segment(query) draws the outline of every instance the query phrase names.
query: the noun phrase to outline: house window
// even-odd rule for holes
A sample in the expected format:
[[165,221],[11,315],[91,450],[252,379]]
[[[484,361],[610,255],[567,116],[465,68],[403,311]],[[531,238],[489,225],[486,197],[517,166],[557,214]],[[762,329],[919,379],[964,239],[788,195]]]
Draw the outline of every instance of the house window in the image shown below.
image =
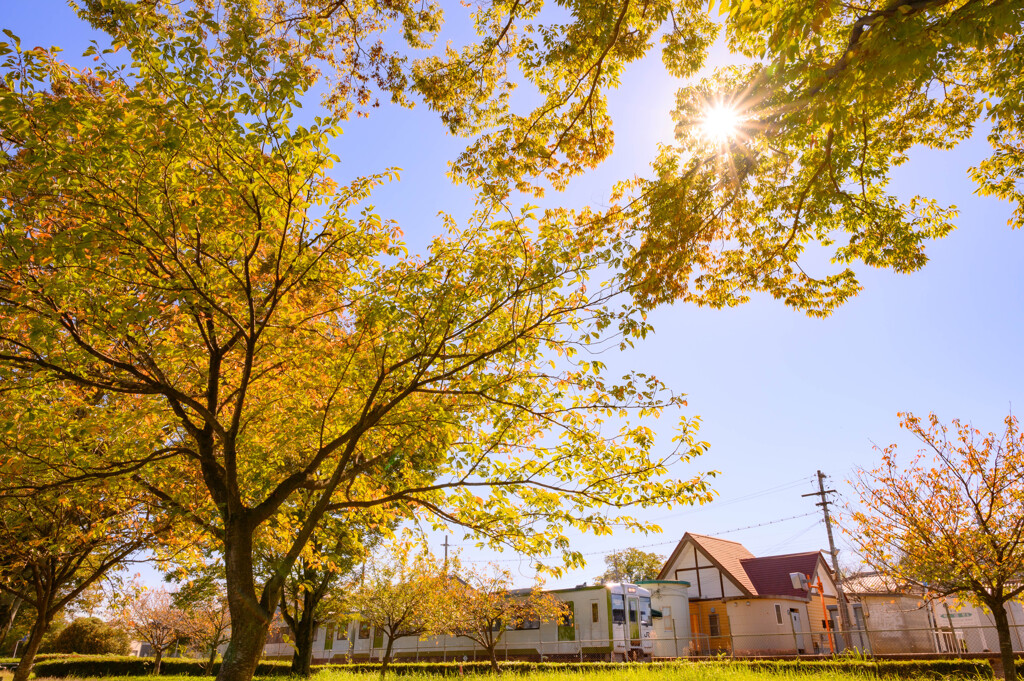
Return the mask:
[[336,639],[340,641],[341,640],[348,640],[348,623],[343,627],[338,627],[336,634]]
[[359,624],[358,639],[369,639],[370,635],[370,625],[366,622],[360,622]]
[[777,624],[782,625],[783,621],[782,609],[780,604],[775,604],[775,611],[777,622]]
[[714,637],[720,635],[720,629],[719,614],[709,614],[709,635]]
[[599,622],[599,606],[597,602],[592,602],[592,622],[595,623]]
[[334,634],[334,625],[328,625],[325,630],[324,650],[333,650]]

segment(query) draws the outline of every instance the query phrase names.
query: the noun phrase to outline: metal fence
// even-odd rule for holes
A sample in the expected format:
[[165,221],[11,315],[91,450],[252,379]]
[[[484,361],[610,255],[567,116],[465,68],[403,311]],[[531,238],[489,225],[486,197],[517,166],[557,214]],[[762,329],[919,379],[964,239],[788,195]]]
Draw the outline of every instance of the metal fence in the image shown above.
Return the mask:
[[[809,657],[856,653],[864,655],[943,654],[953,657],[970,653],[998,653],[999,647],[996,629],[990,626],[947,626],[911,629],[859,629],[805,632],[797,630],[751,633],[723,632],[717,635],[668,636],[654,632],[647,638],[650,657],[656,658],[757,657]],[[629,657],[630,642],[610,642],[606,638],[551,641],[539,633],[535,638],[503,636],[495,652],[499,660],[575,660],[624,659]],[[420,639],[408,637],[395,642],[395,660],[486,661],[488,653],[467,639],[447,637]],[[314,661],[325,662],[358,659],[380,660],[384,653],[384,646],[378,640],[336,640],[332,650],[315,650]],[[1024,652],[1024,626],[1012,626],[1011,639],[1015,651]]]
[[[854,652],[867,655],[942,654],[953,656],[968,653],[997,653],[999,649],[998,634],[993,626],[946,626],[924,628],[876,629],[866,628],[807,632],[796,630],[752,633],[731,633],[717,636],[697,635],[689,637],[685,642],[691,656],[702,657],[725,655],[740,657],[753,656],[819,656]],[[1011,641],[1015,651],[1024,652],[1024,626],[1011,626]]]

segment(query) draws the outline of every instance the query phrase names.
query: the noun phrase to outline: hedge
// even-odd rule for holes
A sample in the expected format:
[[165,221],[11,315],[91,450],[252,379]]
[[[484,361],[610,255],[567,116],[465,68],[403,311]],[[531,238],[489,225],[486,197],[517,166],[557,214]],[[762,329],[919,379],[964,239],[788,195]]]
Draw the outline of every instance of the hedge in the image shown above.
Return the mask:
[[[993,673],[987,660],[882,660],[860,659],[774,660],[725,660],[630,663],[633,668],[662,668],[677,665],[697,665],[711,668],[734,667],[769,673],[815,672],[820,671],[845,672],[874,677],[919,678],[992,679]],[[75,678],[138,676],[150,675],[153,664],[153,658],[107,656],[48,656],[35,664],[36,677]],[[389,672],[397,676],[416,674],[432,674],[444,677],[455,677],[461,674],[490,674],[490,662],[480,660],[472,662],[394,662],[389,665]],[[536,671],[592,671],[622,669],[622,663],[596,662],[502,662],[501,667],[505,673],[518,674]],[[164,657],[161,666],[161,675],[176,676],[204,676],[201,660]],[[256,677],[290,676],[290,661],[262,661],[256,669]],[[314,666],[314,670],[332,669],[379,674],[380,663],[350,663]],[[214,667],[214,675],[219,669],[218,662]]]
[[[797,672],[833,671],[883,677],[906,678],[929,678],[990,679],[994,676],[987,660],[897,660],[822,659],[816,660],[719,660],[693,662],[688,660],[629,664],[634,668],[662,668],[677,665],[698,665],[708,667],[734,667],[770,673],[787,674]],[[419,663],[395,662],[389,665],[389,672],[397,676],[415,674],[433,674],[446,677],[474,673],[490,673],[490,662],[480,660],[472,662],[423,662]],[[504,662],[499,664],[505,673],[524,673],[536,671],[593,671],[622,669],[622,663],[599,662]],[[326,664],[318,669],[335,669],[359,672],[379,672],[379,663]]]
[[[128,656],[66,656],[48,658],[35,663],[34,670],[36,677],[67,678],[72,677],[83,678],[133,676],[144,676],[152,673],[154,659]],[[206,676],[203,660],[164,657],[161,662],[161,675],[176,676]],[[290,662],[279,662],[263,661],[257,667],[256,676],[287,676],[291,674]],[[220,664],[216,662],[212,674],[218,673]]]

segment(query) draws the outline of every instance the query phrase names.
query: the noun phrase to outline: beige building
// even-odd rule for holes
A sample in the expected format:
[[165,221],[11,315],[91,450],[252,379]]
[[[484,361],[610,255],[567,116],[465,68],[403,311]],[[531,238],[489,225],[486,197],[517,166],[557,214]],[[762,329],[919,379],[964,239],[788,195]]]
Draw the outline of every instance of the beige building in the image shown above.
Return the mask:
[[[688,533],[683,536],[657,578],[689,582],[690,637],[690,654],[705,655],[726,652],[738,655],[820,654],[841,651],[844,642],[834,635],[838,625],[837,593],[832,575],[820,552],[812,552],[756,557],[739,543],[707,536]],[[803,575],[795,584],[793,575]]]
[[[923,588],[894,583],[875,572],[857,574],[843,581],[843,587],[849,601],[852,623],[857,631],[851,636],[852,644],[866,652],[877,654],[912,653],[993,652],[998,650],[998,639],[993,618],[988,610],[953,596],[931,599],[926,597]],[[1011,627],[1011,640],[1016,651],[1024,651],[1024,606],[1019,602],[1010,602],[1005,607]]]

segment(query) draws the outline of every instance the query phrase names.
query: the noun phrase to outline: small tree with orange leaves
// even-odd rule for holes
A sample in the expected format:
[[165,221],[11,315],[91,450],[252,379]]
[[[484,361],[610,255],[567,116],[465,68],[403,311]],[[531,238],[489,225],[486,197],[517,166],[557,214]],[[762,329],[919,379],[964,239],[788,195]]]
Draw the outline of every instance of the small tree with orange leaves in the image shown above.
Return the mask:
[[900,414],[902,427],[912,432],[926,446],[907,462],[898,462],[896,444],[882,449],[882,462],[876,469],[859,471],[853,484],[860,498],[860,508],[852,513],[850,531],[865,560],[882,573],[925,588],[933,597],[954,594],[990,609],[997,629],[1004,675],[1010,681],[1016,680],[1009,624],[1004,605],[1024,592],[1024,439],[1014,416],[1005,417],[1003,434],[986,434],[956,419],[947,427],[932,413],[926,423],[911,414]]

